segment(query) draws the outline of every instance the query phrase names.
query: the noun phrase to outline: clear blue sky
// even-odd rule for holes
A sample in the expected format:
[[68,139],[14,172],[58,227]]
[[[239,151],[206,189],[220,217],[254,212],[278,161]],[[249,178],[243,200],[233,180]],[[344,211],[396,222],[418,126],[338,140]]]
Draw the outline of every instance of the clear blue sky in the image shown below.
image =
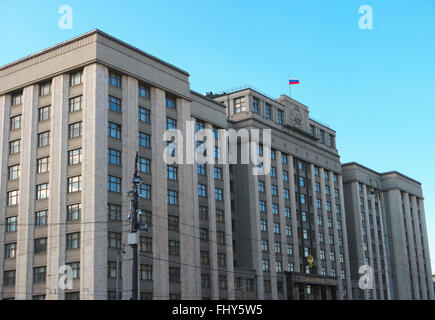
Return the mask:
[[[423,186],[431,251],[432,269],[435,270],[435,118],[435,0],[403,1],[384,0],[238,1],[106,1],[9,1],[1,0],[0,5],[0,65],[4,64],[91,30],[97,28],[179,67],[189,72],[192,89],[200,92],[221,90],[245,84],[250,84],[275,97],[288,92],[287,76],[299,77],[301,84],[293,87],[293,97],[309,106],[312,117],[328,124],[337,131],[337,143],[343,162],[356,161],[378,171],[397,170],[421,182]],[[360,30],[358,26],[360,5],[370,4],[373,9],[373,30]],[[65,3],[73,8],[73,30],[60,30],[58,8]]]

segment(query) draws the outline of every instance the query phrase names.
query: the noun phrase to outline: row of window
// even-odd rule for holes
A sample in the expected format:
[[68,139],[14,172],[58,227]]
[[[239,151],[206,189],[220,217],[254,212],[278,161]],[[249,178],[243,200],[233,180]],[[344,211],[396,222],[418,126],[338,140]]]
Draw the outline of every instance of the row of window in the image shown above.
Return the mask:
[[[248,105],[247,107],[246,97],[240,97],[234,99],[234,111],[236,114],[249,111],[248,110]],[[264,109],[264,117],[267,119],[271,119],[272,121],[273,115],[273,106],[267,103],[266,102]],[[260,113],[260,106],[259,99],[253,96],[252,101],[252,112],[255,113]],[[279,124],[281,125],[283,124],[284,112],[283,110],[276,108],[276,116],[274,120]]]

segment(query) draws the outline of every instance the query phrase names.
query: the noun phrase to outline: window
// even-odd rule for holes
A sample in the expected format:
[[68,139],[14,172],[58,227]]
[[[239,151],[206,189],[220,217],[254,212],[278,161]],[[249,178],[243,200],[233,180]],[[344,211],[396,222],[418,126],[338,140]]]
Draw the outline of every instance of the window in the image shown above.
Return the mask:
[[40,147],[47,146],[49,143],[49,131],[45,132],[43,132],[38,134],[38,147]]
[[15,191],[10,191],[7,193],[8,197],[8,206],[11,206],[18,205],[19,197],[19,190],[13,190]]
[[324,131],[320,129],[319,132],[319,139],[320,143],[324,143],[325,137],[325,133]]
[[215,200],[222,201],[223,201],[223,190],[218,188],[215,188]]
[[115,112],[121,112],[121,100],[115,97],[111,96],[109,96],[108,99],[108,109]]
[[281,252],[281,243],[279,242],[275,242],[274,245],[274,249],[275,253],[280,254]]
[[264,182],[260,180],[258,180],[258,191],[260,192],[264,192]]
[[67,208],[67,221],[72,221],[81,219],[80,218],[81,208],[81,204],[74,204],[72,205],[68,205]]
[[235,112],[236,114],[241,112],[245,112],[246,110],[246,101],[245,97],[239,97],[241,98],[236,98],[234,101],[235,108]]
[[303,177],[299,177],[299,186],[304,187],[305,185],[305,178]]
[[21,115],[16,115],[18,116],[11,117],[10,120],[10,130],[15,130],[20,129],[21,125]]
[[287,244],[287,255],[291,255],[289,256],[293,255],[293,246],[291,244]]
[[148,264],[141,264],[140,267],[140,279],[143,280],[152,280],[152,265]]
[[6,232],[13,232],[17,231],[17,218],[16,216],[14,217],[10,217],[6,218]]
[[218,279],[218,283],[219,289],[226,289],[227,287],[227,280],[226,276],[222,275],[219,275]]
[[262,262],[262,267],[263,271],[269,271],[269,260],[267,259],[263,259]]
[[47,82],[41,83],[39,86],[40,92],[39,90],[39,95],[41,96],[45,96],[50,94],[50,90],[51,84],[48,80]]
[[14,259],[16,256],[16,250],[17,244],[15,243],[9,243],[5,244],[5,259]]
[[150,123],[150,110],[147,109],[142,107],[139,107],[138,115],[139,121],[141,121],[145,123]]
[[81,161],[82,150],[83,149],[80,148],[76,149],[68,151],[68,165],[74,165],[79,164],[83,161]]
[[171,190],[167,190],[167,203],[173,205],[178,205],[178,192],[176,191]]
[[253,111],[254,113],[258,113],[259,111],[259,99],[254,97],[253,98]]
[[180,283],[180,268],[178,267],[169,267],[169,282],[174,283]]
[[324,178],[325,180],[329,180],[329,174],[327,170],[325,170],[324,173]]
[[305,204],[306,202],[306,198],[305,194],[300,194],[300,202],[301,204]]
[[6,287],[14,286],[15,284],[15,280],[16,272],[15,270],[11,270],[9,271],[5,271],[4,274],[4,280],[3,285]]
[[172,215],[168,215],[168,230],[173,231],[179,231],[179,217],[177,216]]
[[316,208],[321,209],[322,208],[321,199],[316,199]]
[[288,188],[284,188],[284,199],[289,199],[290,195],[290,192]]
[[48,172],[49,166],[49,157],[45,157],[43,158],[37,159],[37,173],[41,173]]
[[35,226],[38,227],[45,226],[47,223],[47,210],[43,210],[35,213]]
[[319,168],[318,167],[314,167],[314,174],[315,176],[319,176]]
[[141,236],[140,239],[140,252],[143,253],[152,253],[152,238],[147,236]]
[[275,234],[280,234],[280,224],[276,222],[274,222],[273,225],[273,230]]
[[285,207],[285,217],[287,218],[291,218],[291,211],[289,207]]
[[80,262],[72,262],[67,264],[71,269],[72,271],[72,279],[79,279],[80,277]]
[[174,97],[172,96],[167,95],[166,98],[166,107],[173,109],[176,109],[176,101]]
[[303,170],[304,169],[304,165],[303,162],[299,161],[297,163],[298,170]]
[[69,112],[75,112],[81,110],[82,98],[82,96],[76,96],[78,97],[70,98],[69,101]]
[[210,275],[208,274],[201,274],[201,287],[204,288],[210,288]]
[[139,187],[139,197],[143,198],[144,199],[150,200],[151,198],[151,185],[145,184],[141,184]]
[[46,281],[46,267],[44,266],[40,266],[42,267],[34,267],[33,270],[33,283],[42,283]]
[[334,244],[334,240],[333,235],[329,235],[329,243],[330,245]]
[[292,236],[292,230],[290,225],[286,225],[285,228],[286,237],[287,236],[289,237]]
[[205,164],[197,164],[197,171],[198,175],[205,175]]
[[218,180],[222,180],[222,169],[218,167],[215,167],[214,170],[214,178]]
[[315,136],[315,127],[312,125],[309,126],[309,131],[311,136]]
[[339,197],[339,191],[336,187],[334,190],[334,195],[335,199],[338,199]]
[[121,178],[116,177],[108,175],[108,191],[115,192],[121,192]]
[[107,159],[109,163],[115,166],[120,166],[121,164],[121,151],[116,150],[112,149],[109,148],[107,151]]
[[71,73],[70,76],[70,87],[78,85],[82,83],[82,71],[76,71],[78,72]]
[[[276,261],[276,272],[282,272],[282,262],[280,261]],[[280,281],[278,281],[277,284],[281,283],[281,290],[279,289],[277,289],[281,292],[282,292],[282,282]]]
[[316,192],[320,192],[320,183],[316,182],[315,182],[315,190]]
[[266,210],[266,206],[265,201],[260,200],[259,203],[259,208],[260,212],[265,212]]
[[327,219],[328,223],[328,228],[332,228],[333,227],[332,220],[333,219],[329,218]]
[[110,71],[109,74],[109,84],[112,86],[116,87],[121,88],[121,75],[117,74],[112,71]]
[[217,231],[216,233],[217,241],[218,244],[226,244],[226,241],[225,232],[221,231]]
[[260,219],[260,231],[265,232],[267,232],[267,221],[262,219],[261,221]]
[[327,201],[326,204],[326,209],[329,213],[331,210],[331,202]]
[[138,169],[140,172],[147,173],[151,173],[151,160],[145,158],[139,157],[138,160]]
[[264,239],[262,239],[262,251],[264,252],[268,252],[269,248],[268,247],[268,240]]
[[168,253],[169,255],[178,256],[180,255],[180,242],[175,240],[169,240],[168,243]]
[[81,136],[81,127],[82,123],[80,122],[75,122],[77,123],[70,124],[69,127],[69,138],[75,138]]
[[167,117],[166,120],[166,130],[174,130],[176,129],[177,121],[174,119]]
[[325,233],[319,232],[319,242],[324,243],[324,234]]
[[77,192],[82,190],[81,181],[81,176],[74,176],[76,177],[72,177],[68,178],[67,184],[68,186],[68,193]]
[[209,265],[210,263],[209,252],[204,250],[201,250],[200,253],[200,264],[203,265]]
[[11,104],[12,106],[19,105],[22,103],[22,93],[20,92],[21,93],[16,93],[12,95],[12,102]]
[[265,107],[265,115],[266,119],[271,119],[271,110],[272,106],[268,104],[266,104]]
[[282,125],[283,121],[283,111],[279,110],[277,110],[277,123],[281,125]]
[[139,86],[138,95],[141,97],[148,99],[150,98],[150,91],[149,87],[143,84],[140,84]]
[[334,143],[334,139],[333,135],[329,134],[328,135],[328,141],[327,143],[329,147],[333,147]]
[[325,260],[325,250],[321,249],[320,250],[319,254],[320,252],[320,258],[321,260]]
[[69,250],[76,249],[80,247],[80,233],[68,233],[70,234],[66,234],[66,249]]
[[138,135],[139,142],[139,146],[141,146],[146,148],[150,148],[151,136],[149,134],[141,132],[139,132],[139,137]]
[[40,238],[34,240],[34,254],[46,254],[47,248],[47,238]]
[[209,236],[208,229],[206,228],[200,228],[200,240],[208,241],[209,240]]
[[200,184],[198,184],[198,196],[201,197],[206,197],[207,193],[207,190],[206,185]]
[[113,138],[120,139],[121,139],[121,126],[117,124],[112,122],[108,122],[108,136]]
[[44,183],[36,186],[36,200],[43,200],[48,198],[49,196],[49,187],[48,183]]
[[108,206],[108,212],[109,220],[121,220],[121,207],[120,205],[112,204],[109,203]]
[[45,121],[49,119],[50,115],[50,106],[45,106],[38,109],[38,119],[41,123],[41,121]]
[[307,222],[307,212],[303,211],[301,213],[301,217],[303,222]]
[[108,232],[108,247],[111,248],[121,248],[121,233],[112,232]]
[[309,240],[308,230],[307,229],[303,229],[303,239],[307,240],[308,238]]
[[273,215],[278,215],[279,213],[278,204],[272,204],[272,211]]
[[336,214],[340,214],[340,206],[338,205],[336,205]]
[[205,206],[199,206],[199,215],[201,219],[208,219],[208,214],[207,207]]
[[270,176],[276,178],[277,174],[276,176],[276,167],[271,166],[273,167],[271,167]]
[[288,171],[284,170],[282,171],[283,175],[283,181],[288,181]]
[[277,196],[278,194],[278,186],[276,185],[271,185],[271,192],[272,196]]
[[322,216],[318,216],[318,225],[323,225],[323,217]]
[[8,167],[8,178],[10,181],[19,179],[20,175],[20,165],[18,164],[19,165],[15,165]]
[[167,165],[167,179],[172,180],[177,180],[177,167],[173,166]]
[[12,155],[20,153],[20,140],[17,140],[9,142],[9,154]]

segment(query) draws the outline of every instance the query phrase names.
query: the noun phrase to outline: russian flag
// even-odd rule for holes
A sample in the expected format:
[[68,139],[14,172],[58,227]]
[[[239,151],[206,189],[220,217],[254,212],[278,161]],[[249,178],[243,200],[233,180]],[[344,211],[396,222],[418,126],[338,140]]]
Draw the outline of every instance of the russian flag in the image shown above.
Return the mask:
[[299,84],[300,83],[298,79],[289,79],[289,85]]

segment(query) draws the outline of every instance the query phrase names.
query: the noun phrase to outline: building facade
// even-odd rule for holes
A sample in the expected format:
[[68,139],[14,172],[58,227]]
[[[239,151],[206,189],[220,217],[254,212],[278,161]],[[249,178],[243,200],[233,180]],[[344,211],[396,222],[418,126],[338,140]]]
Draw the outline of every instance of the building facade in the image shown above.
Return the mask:
[[[349,237],[349,246],[352,284],[354,299],[433,299],[433,290],[431,284],[431,268],[425,219],[423,195],[420,183],[397,172],[378,173],[357,163],[343,164],[344,190]],[[360,290],[359,281],[361,276],[360,269],[363,265],[369,266],[373,269],[372,288],[367,290]]]
[[[346,182],[336,145],[336,131],[310,118],[308,107],[284,95],[275,100],[249,87],[218,94],[201,95],[190,89],[188,73],[98,30],[83,35],[4,66],[0,68],[0,139],[3,146],[0,150],[0,299],[130,299],[132,292],[131,279],[132,257],[128,244],[131,181],[135,168],[134,158],[138,152],[138,169],[142,182],[139,189],[140,220],[145,227],[139,231],[139,290],[141,299],[350,299],[359,294],[354,285],[352,235],[348,231],[354,224],[347,213]],[[163,159],[168,143],[163,137],[167,130],[179,129],[187,135],[189,123],[197,134],[211,128],[216,143],[222,139],[219,129],[271,129],[271,150],[264,147],[262,137],[258,140],[258,156],[270,151],[271,173],[264,175],[252,175],[253,164],[229,164],[227,153],[222,164],[166,164]],[[427,268],[428,251],[421,192],[412,193],[405,188],[406,193],[415,195],[410,202],[421,228],[417,238],[422,237],[426,242],[415,249],[427,258],[413,264],[411,268]],[[381,243],[382,234],[374,245],[380,254],[369,258],[381,264],[387,245]],[[414,291],[416,299],[430,296],[423,284]],[[394,297],[384,285],[376,298]],[[426,281],[420,273],[410,286]],[[220,149],[214,149],[214,158],[222,161]],[[73,285],[65,288],[65,270]],[[385,205],[387,212],[396,203],[392,200]],[[391,259],[401,259],[398,251],[391,254]],[[390,196],[396,198],[404,194],[393,191]],[[238,152],[245,146],[237,143]],[[404,229],[394,229],[398,235]]]

